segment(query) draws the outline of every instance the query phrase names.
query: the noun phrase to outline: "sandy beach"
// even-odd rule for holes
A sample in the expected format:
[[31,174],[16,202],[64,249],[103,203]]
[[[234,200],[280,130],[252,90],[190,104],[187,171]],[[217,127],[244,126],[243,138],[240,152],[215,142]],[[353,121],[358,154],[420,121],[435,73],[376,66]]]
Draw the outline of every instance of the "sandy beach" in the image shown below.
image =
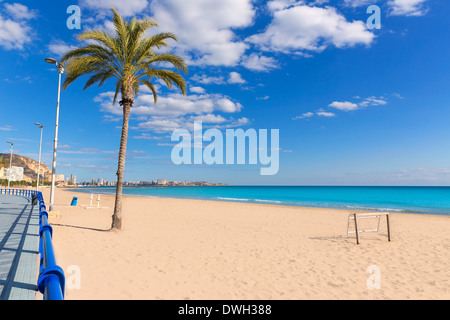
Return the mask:
[[[361,245],[356,245],[354,238],[347,238],[347,218],[350,211],[344,210],[293,207],[225,202],[161,198],[124,197],[124,224],[121,232],[104,231],[110,228],[114,196],[101,195],[101,208],[86,208],[89,204],[89,194],[56,190],[55,210],[59,215],[49,217],[54,229],[53,240],[57,261],[65,271],[67,280],[66,299],[322,299],[450,299],[450,217],[393,213],[391,217],[392,241],[388,242],[386,236],[373,233],[361,234]],[[69,206],[73,196],[78,196],[78,207]],[[43,191],[45,202],[49,202],[49,188]],[[97,205],[95,196],[93,206]]]

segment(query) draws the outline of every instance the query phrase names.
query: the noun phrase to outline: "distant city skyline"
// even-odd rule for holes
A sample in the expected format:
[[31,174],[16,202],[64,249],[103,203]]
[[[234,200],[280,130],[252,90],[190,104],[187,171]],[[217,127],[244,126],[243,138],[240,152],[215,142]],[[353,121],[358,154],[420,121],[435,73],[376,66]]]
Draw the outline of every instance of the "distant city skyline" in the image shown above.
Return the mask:
[[[415,0],[411,1],[387,0],[373,1],[381,9],[381,29],[368,29],[367,1],[348,0],[342,1],[278,1],[224,0],[215,2],[215,6],[204,5],[214,0],[186,1],[178,0],[74,1],[81,9],[81,30],[67,28],[67,2],[7,1],[0,1],[0,92],[2,99],[0,126],[0,152],[9,153],[8,141],[14,142],[14,153],[38,159],[40,129],[33,124],[37,122],[44,124],[42,160],[51,169],[58,72],[43,60],[49,57],[57,59],[66,51],[77,46],[76,35],[89,28],[102,28],[110,33],[111,5],[128,18],[154,17],[159,23],[158,32],[171,31],[180,39],[169,46],[188,63],[189,73],[184,75],[188,85],[187,96],[156,82],[160,102],[154,106],[152,94],[142,88],[135,100],[130,122],[125,175],[125,181],[152,180],[162,178],[171,181],[203,181],[242,185],[450,185],[450,117],[449,108],[450,40],[449,1]],[[111,182],[116,180],[117,160],[121,130],[121,106],[112,104],[114,84],[109,82],[102,88],[93,87],[83,92],[84,83],[80,81],[61,93],[57,173],[77,177],[77,182],[101,178]],[[223,132],[228,128],[280,130],[279,171],[275,176],[260,176],[260,165],[174,165],[170,159],[174,143],[170,138],[172,131],[181,128],[192,129],[193,121],[204,121],[204,130],[215,127]],[[5,28],[12,25],[15,32]]]

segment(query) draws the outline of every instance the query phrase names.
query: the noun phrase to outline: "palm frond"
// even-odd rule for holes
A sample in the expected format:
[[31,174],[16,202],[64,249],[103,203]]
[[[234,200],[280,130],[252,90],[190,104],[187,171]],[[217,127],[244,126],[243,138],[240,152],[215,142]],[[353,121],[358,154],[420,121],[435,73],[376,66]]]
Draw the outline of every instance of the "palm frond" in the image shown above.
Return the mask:
[[155,104],[157,103],[158,95],[156,89],[152,83],[151,82],[144,79],[141,79],[140,82],[141,83],[145,86],[151,90],[154,98],[154,102]]
[[[157,54],[155,50],[168,46],[168,40],[178,41],[174,34],[167,32],[160,33],[147,37],[146,32],[150,29],[159,25],[152,19],[138,20],[134,18],[128,22],[124,20],[116,10],[112,7],[113,15],[112,20],[115,31],[113,35],[101,30],[88,30],[77,37],[81,41],[87,41],[87,45],[71,50],[64,55],[61,61],[65,65],[66,75],[63,85],[64,90],[79,77],[89,76],[85,84],[84,90],[96,84],[100,87],[112,78],[116,78],[115,91],[113,102],[117,101],[119,94],[122,94],[122,100],[133,101],[135,96],[139,94],[139,84],[144,85],[152,91],[156,103],[158,96],[154,85],[151,81],[157,78],[161,79],[170,88],[176,86],[180,88],[183,94],[186,94],[186,84],[182,76],[178,72],[187,72],[187,67],[183,59],[171,53]],[[177,71],[157,68],[166,63],[172,64]],[[123,98],[125,94],[129,96]]]

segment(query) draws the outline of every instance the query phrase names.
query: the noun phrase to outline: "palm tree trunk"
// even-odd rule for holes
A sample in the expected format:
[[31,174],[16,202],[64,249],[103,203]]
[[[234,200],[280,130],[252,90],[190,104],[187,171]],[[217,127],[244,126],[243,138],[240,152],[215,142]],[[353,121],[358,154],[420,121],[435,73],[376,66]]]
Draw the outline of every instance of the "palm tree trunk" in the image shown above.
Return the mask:
[[122,133],[119,154],[117,176],[117,180],[116,193],[114,213],[112,217],[112,222],[111,229],[120,230],[122,227],[122,200],[123,180],[125,164],[127,143],[130,111],[133,104],[133,99],[125,98],[123,94],[123,100],[120,102],[123,106],[123,120]]

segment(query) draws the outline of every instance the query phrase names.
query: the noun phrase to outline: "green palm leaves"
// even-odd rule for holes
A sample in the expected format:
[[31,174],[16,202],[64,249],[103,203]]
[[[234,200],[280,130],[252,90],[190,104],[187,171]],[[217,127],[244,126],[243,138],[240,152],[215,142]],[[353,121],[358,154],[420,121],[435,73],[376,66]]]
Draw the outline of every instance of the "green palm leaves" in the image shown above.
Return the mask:
[[[167,40],[171,39],[177,41],[174,34],[165,32],[146,37],[146,32],[157,26],[157,22],[151,19],[139,20],[134,19],[129,22],[125,21],[113,7],[113,22],[115,30],[115,35],[111,35],[103,31],[93,30],[87,31],[80,35],[77,39],[88,41],[87,45],[70,51],[63,56],[62,61],[65,65],[67,75],[63,84],[64,89],[81,76],[90,76],[85,85],[84,90],[97,83],[100,88],[108,79],[114,79],[116,84],[114,102],[115,103],[120,92],[127,93],[133,91],[134,96],[138,94],[140,84],[148,87],[154,94],[155,104],[158,98],[152,80],[159,77],[170,89],[175,85],[181,89],[182,93],[186,95],[186,84],[179,72],[187,72],[187,68],[183,59],[171,53],[156,53],[154,50],[169,46]],[[168,64],[174,66],[177,70],[161,69],[157,67]]]

